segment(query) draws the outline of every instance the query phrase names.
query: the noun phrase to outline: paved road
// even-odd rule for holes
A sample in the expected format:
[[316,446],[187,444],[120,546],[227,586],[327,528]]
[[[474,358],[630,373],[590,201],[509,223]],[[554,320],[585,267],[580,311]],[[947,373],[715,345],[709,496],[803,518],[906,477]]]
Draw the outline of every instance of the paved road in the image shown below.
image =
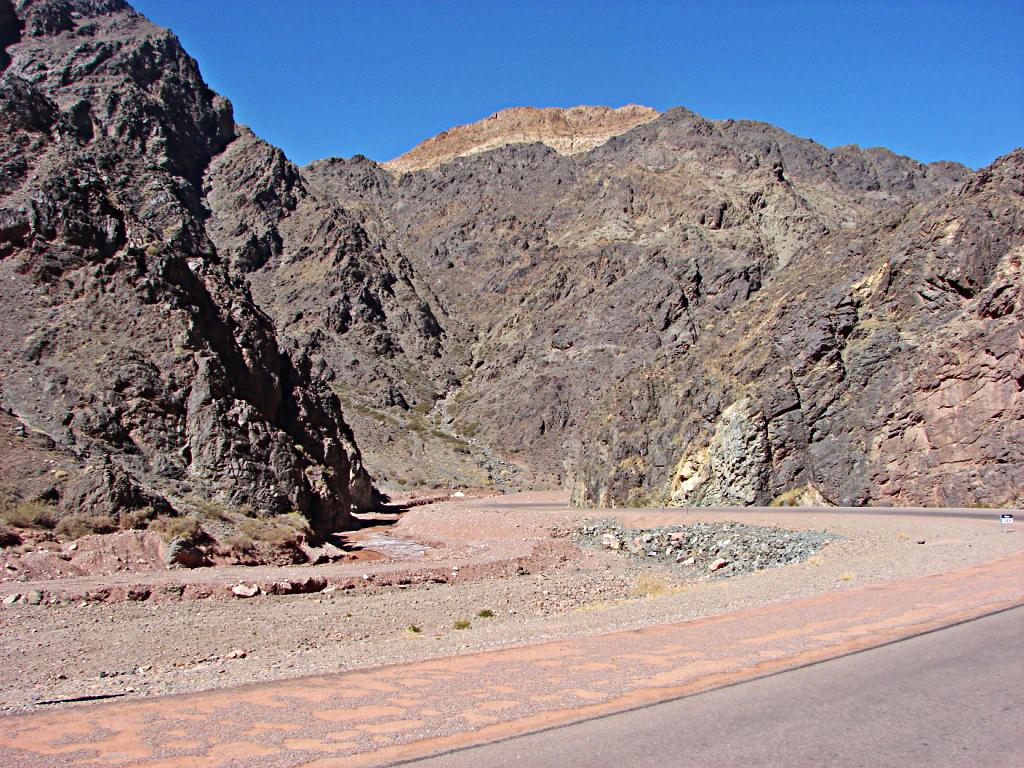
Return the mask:
[[668,766],[787,766],[886,766],[938,768],[969,766],[1024,766],[1024,608],[1019,608],[861,653],[670,702],[411,763],[420,768],[520,767],[661,768]]
[[[932,518],[951,518],[985,520],[998,525],[1001,512],[1015,515],[1017,527],[1024,531],[1024,513],[1018,509],[969,508],[881,507],[750,507],[671,507],[667,508],[629,507],[579,510],[592,517],[605,513],[612,514],[679,515],[724,514],[737,518],[778,514],[817,516],[822,515],[843,517],[882,516],[902,516]],[[499,497],[477,501],[476,506],[483,509],[494,509],[550,511],[563,511],[568,503],[567,496],[552,494],[552,501],[528,501],[504,500]]]

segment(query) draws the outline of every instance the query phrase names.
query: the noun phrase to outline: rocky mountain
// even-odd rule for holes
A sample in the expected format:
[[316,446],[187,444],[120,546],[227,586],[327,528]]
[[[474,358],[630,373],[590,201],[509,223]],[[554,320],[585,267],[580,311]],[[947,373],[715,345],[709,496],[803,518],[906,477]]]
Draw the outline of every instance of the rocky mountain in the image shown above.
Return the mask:
[[1024,468],[1021,261],[1024,238],[1021,150],[976,173],[953,163],[922,164],[883,149],[829,148],[763,123],[707,120],[680,107],[661,114],[641,107],[508,110],[437,136],[390,163],[331,158],[300,168],[233,119],[229,102],[210,91],[173,35],[150,24],[119,0],[1,0],[0,291],[10,319],[0,331],[0,419],[11,431],[0,486],[11,498],[43,500],[69,514],[156,509],[171,514],[211,508],[258,517],[299,510],[321,534],[351,524],[349,509],[377,501],[368,471],[385,491],[425,485],[567,486],[580,504],[860,503],[992,504],[1020,501]]
[[[923,165],[883,150],[829,149],[763,124],[709,120],[677,108],[581,156],[566,157],[541,144],[509,144],[437,167],[389,179],[363,161],[334,162],[335,174],[322,182],[344,206],[362,204],[352,192],[373,185],[378,207],[392,225],[391,245],[406,255],[459,330],[447,340],[468,345],[473,360],[437,413],[456,435],[471,437],[573,484],[578,503],[767,503],[777,498],[858,501],[939,498],[923,474],[911,487],[885,488],[862,472],[854,493],[854,466],[867,461],[870,436],[866,410],[887,393],[850,392],[838,344],[856,330],[855,299],[842,287],[872,275],[866,254],[890,255],[889,233],[900,221],[964,184],[968,170],[952,164]],[[750,401],[751,418],[760,426],[747,446],[744,420],[739,437],[719,436],[724,448],[757,466],[734,477],[707,458],[722,415],[747,408],[743,396],[758,385],[784,402],[771,405]],[[776,348],[772,360],[759,360],[749,375],[726,355],[734,338],[758,354]],[[787,298],[785,328],[768,326],[764,308],[780,293]],[[794,385],[788,372],[802,356],[826,356]],[[899,340],[871,333],[873,355],[895,355]],[[795,391],[807,405],[806,415],[790,399]],[[824,427],[808,437],[808,418]],[[995,487],[987,481],[976,484],[983,495]],[[441,351],[454,361],[456,350],[448,344]],[[957,498],[975,498],[965,485]]]
[[151,24],[118,0],[0,1],[0,37],[5,49],[0,87],[0,290],[6,317],[0,329],[0,403],[25,446],[11,445],[11,452],[44,450],[49,457],[32,463],[5,463],[2,483],[16,499],[30,491],[67,514],[112,517],[133,511],[174,514],[212,503],[267,516],[298,510],[321,533],[349,525],[352,497],[370,500],[370,483],[336,397],[315,373],[303,351],[284,343],[239,270],[210,238],[203,177],[212,160],[237,139],[230,103],[212,93],[173,35]]
[[943,194],[874,218],[869,225],[823,239],[816,251],[803,254],[775,273],[749,300],[729,308],[685,356],[646,366],[610,393],[582,433],[588,446],[575,491],[578,501],[625,500],[688,504],[749,504],[780,500],[908,505],[1021,504],[1023,426],[1024,350],[1021,316],[1021,258],[1024,253],[1024,152],[1018,149]]

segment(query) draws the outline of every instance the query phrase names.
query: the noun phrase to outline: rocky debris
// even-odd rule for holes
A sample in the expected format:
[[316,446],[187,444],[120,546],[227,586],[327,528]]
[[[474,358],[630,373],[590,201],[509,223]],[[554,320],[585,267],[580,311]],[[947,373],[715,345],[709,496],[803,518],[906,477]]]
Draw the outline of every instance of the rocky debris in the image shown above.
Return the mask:
[[255,597],[260,594],[262,590],[258,584],[247,584],[241,583],[231,587],[231,594],[238,598],[245,599]]
[[328,584],[327,580],[323,577],[317,576],[311,576],[304,579],[294,580],[278,581],[271,584],[264,590],[267,594],[278,595],[301,594],[307,594],[320,592],[326,589]]
[[820,531],[796,531],[731,522],[721,523],[696,523],[645,529],[628,529],[614,519],[598,520],[583,519],[569,534],[573,540],[584,546],[620,551],[631,558],[665,563],[718,575],[732,575],[782,566],[806,560],[838,536]]
[[347,553],[342,549],[329,542],[325,542],[323,545],[314,547],[304,543],[301,547],[301,551],[305,557],[305,561],[313,565],[323,564],[345,559]]
[[176,537],[167,544],[163,561],[170,567],[178,566],[189,568],[205,567],[213,565],[204,549],[198,546],[187,539]]
[[149,599],[152,593],[151,589],[147,587],[131,587],[126,592],[126,600],[130,602],[141,602]]
[[16,546],[22,544],[23,540],[21,536],[15,531],[4,525],[0,524],[0,548],[4,548]]
[[0,562],[7,577],[17,574],[19,578],[38,580],[90,575],[108,575],[125,572],[144,572],[164,569],[164,542],[160,535],[152,531],[129,530],[105,535],[95,534],[87,535],[67,544],[58,543],[49,532],[27,532],[25,545],[0,551]]

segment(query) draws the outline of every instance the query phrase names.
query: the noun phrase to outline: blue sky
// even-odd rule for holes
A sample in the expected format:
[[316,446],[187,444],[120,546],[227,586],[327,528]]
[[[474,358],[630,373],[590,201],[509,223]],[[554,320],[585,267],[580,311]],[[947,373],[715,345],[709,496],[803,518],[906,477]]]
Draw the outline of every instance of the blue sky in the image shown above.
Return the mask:
[[682,105],[708,117],[764,120],[827,145],[884,146],[925,161],[951,159],[977,168],[1024,142],[1024,0],[975,0],[968,2],[877,0],[682,2],[466,1],[362,0],[130,0],[140,12],[177,33],[213,88],[232,99],[238,119],[302,164],[321,157],[360,154],[385,161],[450,126],[477,120],[504,107],[639,103],[661,109]]

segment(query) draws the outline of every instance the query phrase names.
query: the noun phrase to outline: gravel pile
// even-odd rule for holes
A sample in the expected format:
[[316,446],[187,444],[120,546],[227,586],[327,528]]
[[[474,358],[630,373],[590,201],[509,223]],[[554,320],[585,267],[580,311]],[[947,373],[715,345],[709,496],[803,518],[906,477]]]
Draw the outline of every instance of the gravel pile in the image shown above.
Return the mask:
[[839,537],[820,531],[795,531],[769,527],[747,525],[735,522],[715,523],[699,522],[683,526],[677,525],[645,529],[628,529],[613,519],[594,520],[583,519],[570,536],[580,545],[619,551],[630,557],[671,563],[720,576],[726,576],[780,566],[805,560],[815,554],[826,543]]

